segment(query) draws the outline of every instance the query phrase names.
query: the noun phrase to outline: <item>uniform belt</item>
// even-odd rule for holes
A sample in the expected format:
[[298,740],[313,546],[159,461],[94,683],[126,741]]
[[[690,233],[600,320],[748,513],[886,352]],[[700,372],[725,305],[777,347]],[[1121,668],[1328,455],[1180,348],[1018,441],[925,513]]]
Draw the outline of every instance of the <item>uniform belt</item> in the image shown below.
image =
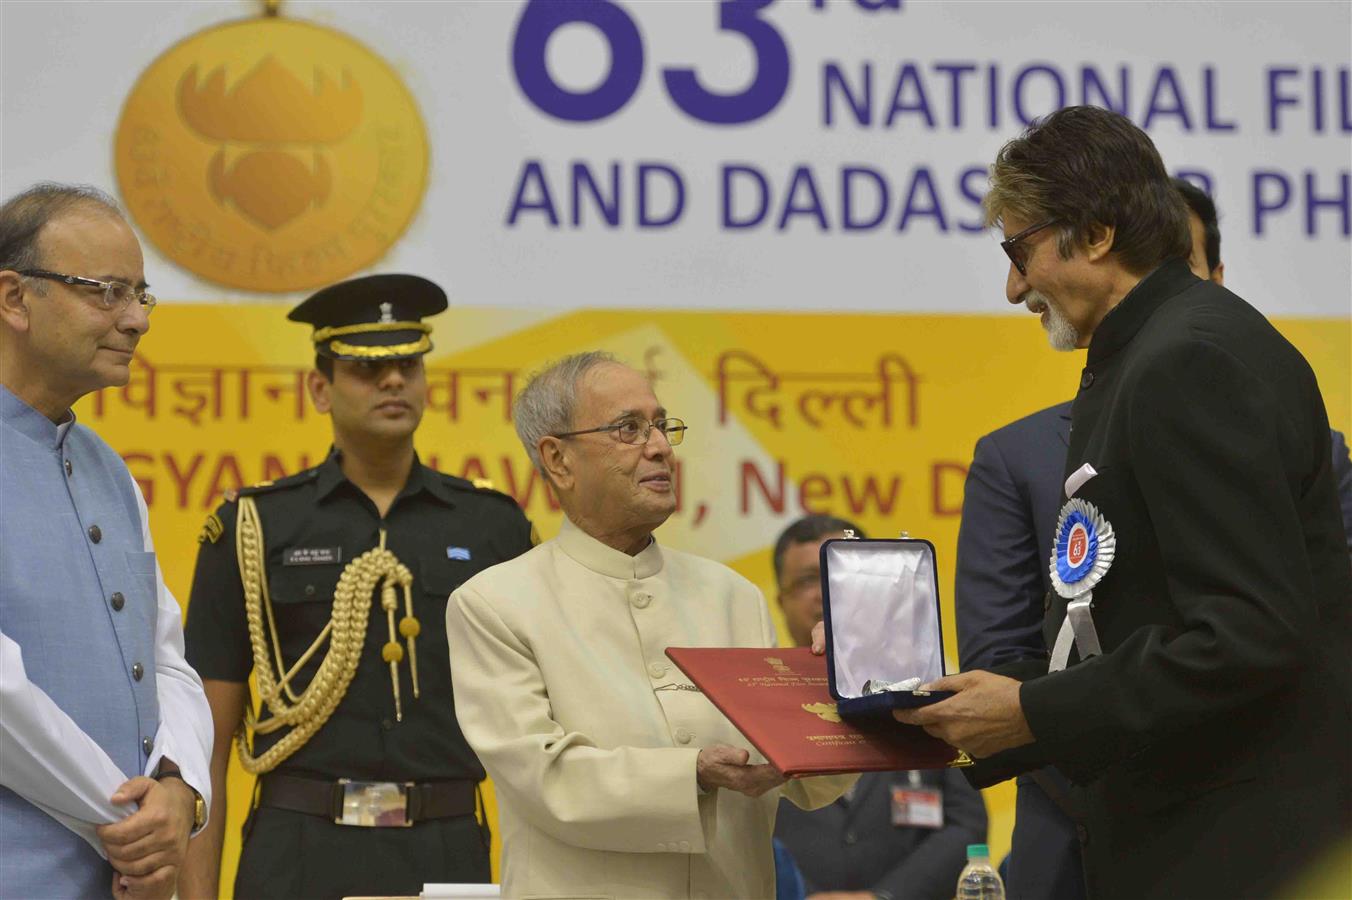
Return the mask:
[[403,827],[427,820],[475,814],[476,808],[476,783],[468,780],[428,782],[368,782],[345,779],[326,781],[275,773],[263,775],[260,786],[259,806],[278,808],[327,818],[339,824],[373,827]]

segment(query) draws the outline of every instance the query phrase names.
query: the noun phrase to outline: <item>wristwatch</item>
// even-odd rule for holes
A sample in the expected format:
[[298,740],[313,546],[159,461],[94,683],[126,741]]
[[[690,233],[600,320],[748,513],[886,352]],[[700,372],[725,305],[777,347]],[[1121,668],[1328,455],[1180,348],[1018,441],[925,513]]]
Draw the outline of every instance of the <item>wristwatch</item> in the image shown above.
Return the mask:
[[198,791],[182,777],[181,772],[177,770],[160,771],[153,776],[156,781],[171,777],[180,780],[192,792],[194,799],[194,806],[192,832],[195,833],[203,827],[206,821],[207,811],[204,799]]

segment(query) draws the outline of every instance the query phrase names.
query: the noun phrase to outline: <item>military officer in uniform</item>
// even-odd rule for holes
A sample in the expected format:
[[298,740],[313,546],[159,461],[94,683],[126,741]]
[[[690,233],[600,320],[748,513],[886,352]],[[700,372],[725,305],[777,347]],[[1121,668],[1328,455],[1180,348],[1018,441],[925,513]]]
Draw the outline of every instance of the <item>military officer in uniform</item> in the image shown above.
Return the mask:
[[[425,279],[407,275],[378,275],[346,281],[317,292],[288,315],[312,326],[317,358],[307,383],[315,408],[332,416],[333,450],[321,465],[286,478],[242,490],[210,516],[202,533],[186,628],[187,658],[203,677],[215,724],[211,828],[191,848],[180,889],[184,897],[217,896],[228,756],[236,747],[246,770],[261,775],[247,824],[235,890],[239,897],[336,897],[355,894],[418,894],[425,882],[489,882],[488,840],[476,816],[476,789],[485,772],[456,724],[444,613],[449,593],[474,574],[531,548],[531,525],[510,497],[421,465],[412,444],[427,396],[423,356],[432,348],[424,318],[447,308],[445,292]],[[262,698],[257,710],[250,709],[248,679],[253,671]]]

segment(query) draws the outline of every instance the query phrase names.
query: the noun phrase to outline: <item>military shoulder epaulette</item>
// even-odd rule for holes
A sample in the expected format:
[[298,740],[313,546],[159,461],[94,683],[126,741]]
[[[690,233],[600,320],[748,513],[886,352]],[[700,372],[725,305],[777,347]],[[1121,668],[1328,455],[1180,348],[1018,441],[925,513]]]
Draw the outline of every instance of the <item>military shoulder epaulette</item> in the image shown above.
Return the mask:
[[[319,468],[315,467],[277,480],[267,480],[251,485],[225,490],[222,500],[223,504],[235,503],[241,496],[255,496],[292,486],[303,484],[313,480],[318,474]],[[198,543],[217,543],[224,533],[224,526],[219,509],[209,515],[198,537]]]
[[314,467],[279,479],[263,481],[236,489],[227,490],[225,494],[225,502],[232,502],[243,496],[255,496],[308,483],[318,477],[320,468]]
[[471,480],[443,473],[437,473],[449,486],[457,490],[489,495],[517,505],[515,499],[510,495],[495,488],[493,481],[487,478],[476,478]]

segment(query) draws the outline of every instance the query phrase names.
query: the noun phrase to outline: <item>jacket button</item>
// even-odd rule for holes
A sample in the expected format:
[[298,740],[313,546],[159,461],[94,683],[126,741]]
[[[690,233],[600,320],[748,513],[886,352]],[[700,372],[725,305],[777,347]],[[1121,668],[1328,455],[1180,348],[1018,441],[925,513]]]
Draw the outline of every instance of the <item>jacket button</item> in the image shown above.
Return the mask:
[[844,839],[846,844],[854,845],[857,841],[857,834],[852,830],[845,832]]
[[659,662],[653,662],[648,668],[650,676],[655,679],[662,678],[668,671],[668,666]]
[[125,600],[124,595],[120,592],[114,592],[110,598],[110,603],[114,611],[121,611],[125,604]]
[[384,731],[388,731],[392,730],[394,726],[393,722],[390,719],[386,718],[381,720],[381,727]]
[[676,729],[674,736],[677,741],[682,744],[689,744],[693,737],[693,734],[688,730],[683,727]]
[[142,680],[144,673],[144,669],[141,663],[137,662],[132,665],[131,672],[134,680],[138,682]]
[[91,525],[88,529],[87,533],[91,541],[96,544],[100,542],[102,534],[99,526],[95,525]]
[[1090,387],[1094,380],[1094,375],[1092,371],[1085,370],[1082,375],[1080,385],[1082,389],[1086,389]]
[[636,593],[631,599],[632,604],[637,608],[642,609],[647,607],[652,602],[652,596],[647,593]]
[[316,587],[312,584],[310,584],[305,586],[304,592],[307,597],[311,597],[315,596],[316,592]]
[[143,738],[142,744],[143,750],[148,756],[153,752],[154,742],[152,737],[147,736]]
[[67,475],[69,476],[73,475],[73,466],[70,460],[66,459],[64,462],[64,467]]

